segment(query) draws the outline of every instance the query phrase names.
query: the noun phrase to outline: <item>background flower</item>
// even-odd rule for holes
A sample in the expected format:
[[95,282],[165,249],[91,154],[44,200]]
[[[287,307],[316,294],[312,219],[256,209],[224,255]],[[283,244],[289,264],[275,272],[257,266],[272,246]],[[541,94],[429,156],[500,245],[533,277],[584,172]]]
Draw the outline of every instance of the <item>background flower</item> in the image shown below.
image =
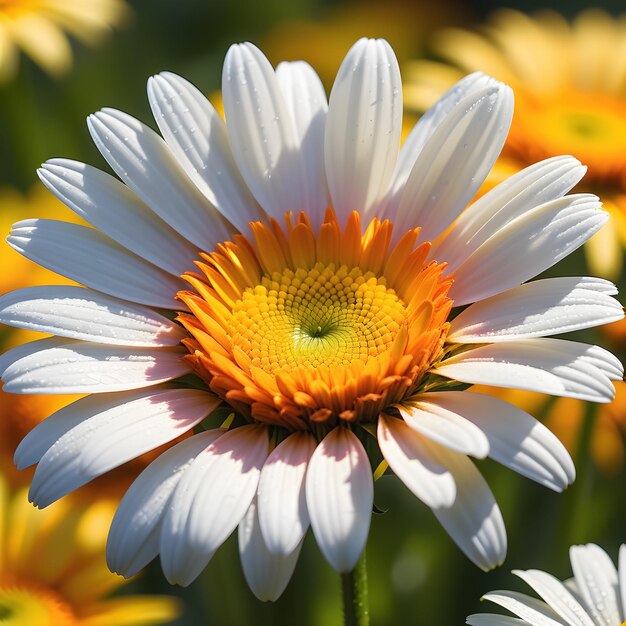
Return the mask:
[[620,275],[626,236],[626,120],[626,56],[622,53],[626,32],[625,20],[614,18],[600,9],[590,9],[581,13],[570,23],[555,11],[546,11],[530,16],[516,10],[501,10],[491,15],[485,24],[474,31],[459,29],[444,30],[433,37],[433,49],[447,64],[419,60],[407,69],[406,100],[409,110],[422,111],[453,81],[468,72],[481,70],[511,84],[516,93],[516,108],[510,134],[500,161],[493,174],[491,184],[538,159],[565,153],[573,154],[590,168],[581,189],[592,190],[600,196],[613,219],[587,245],[586,250],[591,272],[615,279]]
[[115,500],[100,499],[91,503],[72,501],[57,503],[44,512],[38,511],[29,504],[25,488],[15,488],[3,475],[0,479],[0,609],[3,621],[44,626],[107,626],[114,624],[121,626],[148,626],[169,623],[181,613],[181,604],[171,597],[143,595],[108,596],[125,584],[122,579],[113,575],[107,570],[104,559],[106,530],[115,509]]
[[70,33],[86,44],[93,45],[114,27],[118,27],[130,17],[130,10],[124,0],[5,0],[0,7],[0,81],[5,81],[11,78],[17,70],[19,49],[28,55],[47,72],[56,76],[66,72],[70,68],[72,53],[66,33]]
[[486,594],[483,599],[498,604],[521,619],[514,619],[503,615],[476,614],[468,617],[466,623],[475,626],[505,626],[517,624],[521,626],[539,626],[543,624],[563,624],[567,626],[577,626],[584,624],[591,626],[622,626],[626,615],[622,606],[626,583],[624,570],[626,553],[626,546],[620,546],[619,572],[606,552],[595,544],[571,546],[569,553],[574,577],[562,582],[550,574],[539,570],[513,571],[540,596],[541,601],[522,593],[510,591],[496,591]]

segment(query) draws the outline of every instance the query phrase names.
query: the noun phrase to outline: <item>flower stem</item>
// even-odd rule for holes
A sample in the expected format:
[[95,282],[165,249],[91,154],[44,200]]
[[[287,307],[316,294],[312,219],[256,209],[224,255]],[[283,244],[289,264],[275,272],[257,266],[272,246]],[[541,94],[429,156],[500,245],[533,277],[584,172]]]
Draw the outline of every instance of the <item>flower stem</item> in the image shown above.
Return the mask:
[[577,478],[572,491],[570,509],[568,513],[570,517],[569,524],[568,541],[569,545],[583,541],[586,537],[586,532],[590,517],[589,499],[591,495],[593,483],[593,461],[591,457],[591,444],[598,406],[594,403],[588,402],[585,405],[585,410],[579,433],[579,437],[573,456],[577,471]]
[[368,584],[366,562],[366,555],[364,550],[354,569],[348,573],[342,574],[342,589],[344,613],[344,626],[369,626],[369,611]]

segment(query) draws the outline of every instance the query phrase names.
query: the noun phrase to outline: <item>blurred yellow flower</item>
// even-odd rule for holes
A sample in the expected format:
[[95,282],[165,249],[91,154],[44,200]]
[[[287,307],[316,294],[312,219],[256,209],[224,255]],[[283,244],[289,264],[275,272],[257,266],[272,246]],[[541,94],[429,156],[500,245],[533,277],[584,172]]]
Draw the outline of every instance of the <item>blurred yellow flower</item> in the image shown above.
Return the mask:
[[86,44],[91,45],[98,42],[111,28],[122,24],[130,16],[130,10],[124,0],[0,0],[0,82],[8,80],[15,74],[18,64],[19,48],[47,72],[54,76],[60,75],[70,67],[72,58],[71,48],[66,33],[72,34]]
[[[0,236],[3,241],[10,232],[12,224],[20,220],[35,217],[47,219],[57,219],[85,225],[86,223],[45,189],[42,184],[38,183],[25,193],[11,187],[0,187]],[[0,250],[0,267],[11,269],[0,273],[0,295],[18,288],[33,286],[44,283],[49,284],[74,284],[69,280],[30,261],[7,245],[1,245]],[[9,347],[33,339],[35,335],[21,334],[21,341],[16,341],[18,334],[11,330],[16,339],[9,339]]]
[[623,249],[626,245],[626,17],[613,18],[599,8],[583,11],[570,25],[560,14],[548,10],[529,16],[515,10],[506,9],[495,12],[477,33],[459,29],[444,30],[434,37],[434,51],[447,62],[415,61],[405,71],[405,103],[410,112],[422,112],[463,74],[479,70],[490,74],[511,85],[515,91],[516,105],[511,131],[499,162],[483,193],[511,173],[546,157],[570,153],[590,168],[583,186],[599,195],[613,218],[585,247],[591,272],[613,279],[618,278],[622,268]]
[[432,28],[461,22],[465,16],[463,5],[456,0],[443,0],[433,3],[422,0],[388,0],[382,3],[377,0],[355,0],[330,7],[323,16],[315,20],[311,19],[287,20],[278,23],[262,40],[262,46],[269,59],[275,63],[285,60],[304,60],[314,66],[326,88],[331,87],[341,62],[355,40],[362,36],[386,38],[393,47],[400,64],[420,52],[425,36]]
[[123,579],[110,573],[105,565],[105,545],[107,530],[116,506],[116,501],[101,499],[90,505],[78,505],[76,500],[66,500],[57,503],[43,511],[36,510],[28,501],[25,488],[12,489],[2,466],[0,481],[0,623],[12,626],[143,626],[168,623],[180,614],[180,605],[174,598],[162,596],[128,595],[109,599],[107,594],[127,583]]

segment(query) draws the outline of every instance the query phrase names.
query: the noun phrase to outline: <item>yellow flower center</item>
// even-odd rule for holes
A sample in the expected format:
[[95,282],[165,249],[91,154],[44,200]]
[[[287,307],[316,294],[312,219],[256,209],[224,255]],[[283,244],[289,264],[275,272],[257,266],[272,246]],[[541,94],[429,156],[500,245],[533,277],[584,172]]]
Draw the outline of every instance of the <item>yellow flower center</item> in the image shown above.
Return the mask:
[[388,351],[406,317],[405,307],[393,290],[386,288],[385,279],[357,267],[349,268],[345,265],[336,268],[334,263],[326,265],[318,262],[312,269],[285,269],[270,276],[262,276],[260,285],[246,289],[232,310],[232,330],[229,335],[233,346],[238,346],[250,359],[251,365],[273,374],[282,369],[304,368],[314,369],[324,364],[328,366],[339,365],[349,366],[355,360],[366,360]]
[[7,626],[74,626],[77,622],[71,607],[56,594],[47,589],[28,583],[15,583],[6,581],[0,584],[0,623]]
[[452,304],[447,295],[452,280],[442,277],[443,265],[427,259],[430,243],[417,244],[419,229],[410,230],[391,247],[392,224],[374,219],[362,235],[359,214],[352,212],[343,231],[331,209],[317,235],[304,214],[300,215],[296,224],[287,216],[285,229],[273,220],[271,225],[251,223],[252,239],[238,235],[196,264],[202,273],[188,273],[184,277],[194,289],[177,294],[191,311],[178,317],[194,338],[185,341],[190,353],[186,358],[211,389],[248,418],[293,429],[309,429],[313,423],[333,426],[340,420],[373,422],[384,408],[413,393],[433,362],[440,357],[448,326],[446,321]]
[[526,93],[522,92],[517,96],[516,109],[510,134],[507,143],[508,150],[530,163],[540,159],[561,154],[571,154],[590,167],[588,176],[606,182],[626,174],[626,102],[606,94],[575,91],[550,94]]

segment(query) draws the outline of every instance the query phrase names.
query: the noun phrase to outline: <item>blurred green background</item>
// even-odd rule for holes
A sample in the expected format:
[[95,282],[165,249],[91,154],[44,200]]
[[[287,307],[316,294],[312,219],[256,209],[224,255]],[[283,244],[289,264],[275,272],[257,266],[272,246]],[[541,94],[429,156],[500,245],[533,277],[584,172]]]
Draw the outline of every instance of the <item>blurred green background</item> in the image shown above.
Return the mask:
[[[0,185],[27,190],[36,182],[35,169],[45,159],[60,156],[78,159],[108,170],[89,137],[84,120],[88,114],[104,106],[120,108],[153,126],[144,86],[149,75],[167,69],[187,77],[209,95],[219,89],[223,57],[230,43],[249,39],[264,48],[274,63],[305,57],[320,69],[328,87],[344,53],[358,36],[385,36],[403,60],[425,54],[429,34],[437,27],[453,24],[471,27],[502,3],[487,1],[471,3],[451,0],[417,3],[392,1],[343,3],[315,0],[278,0],[226,2],[213,0],[130,0],[134,16],[124,28],[112,33],[101,46],[90,48],[74,42],[75,64],[61,79],[52,79],[23,55],[16,79],[0,88]],[[502,509],[509,536],[509,555],[503,567],[486,575],[473,566],[453,544],[427,507],[419,503],[395,478],[386,476],[376,484],[376,505],[387,513],[374,515],[368,547],[372,625],[423,624],[430,626],[455,626],[463,623],[468,614],[481,610],[479,599],[484,592],[500,588],[521,588],[509,572],[514,568],[540,568],[566,579],[570,574],[566,548],[576,542],[599,542],[614,559],[619,545],[626,537],[624,490],[626,474],[623,468],[611,477],[600,475],[583,451],[576,461],[580,478],[564,495],[555,494],[490,462],[478,462]],[[187,589],[169,588],[156,563],[121,593],[162,593],[178,595],[185,603],[185,612],[176,625],[276,625],[329,626],[340,623],[340,584],[338,576],[325,562],[309,533],[293,579],[281,599],[272,605],[257,602],[244,581],[234,536],[218,552],[201,577]],[[571,17],[587,5],[582,2],[532,2],[507,2],[522,11],[550,6]],[[582,255],[575,256],[559,274],[585,274]],[[624,4],[604,1],[603,7],[616,13]],[[587,333],[584,340],[596,340],[600,337]]]

